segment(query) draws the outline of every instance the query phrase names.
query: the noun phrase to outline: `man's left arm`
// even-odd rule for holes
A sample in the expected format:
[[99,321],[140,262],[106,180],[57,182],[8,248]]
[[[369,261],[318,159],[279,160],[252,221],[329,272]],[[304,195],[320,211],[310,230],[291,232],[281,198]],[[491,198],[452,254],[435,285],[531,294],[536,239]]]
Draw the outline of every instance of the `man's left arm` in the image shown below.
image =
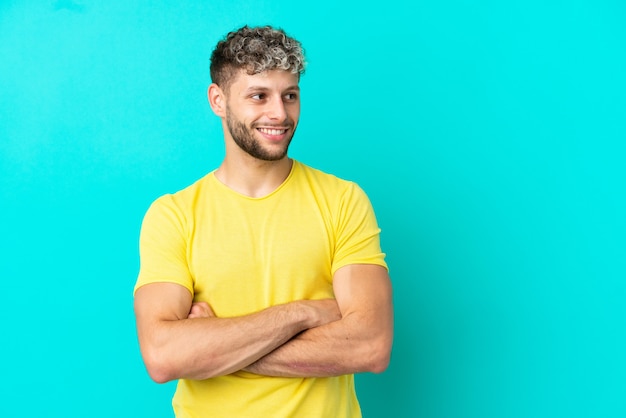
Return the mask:
[[244,369],[260,375],[291,377],[325,377],[364,372],[380,373],[386,369],[389,362],[393,337],[393,310],[391,285],[387,269],[379,265],[367,264],[354,264],[342,267],[335,272],[333,279],[333,286],[336,300],[342,315],[341,319],[322,326],[307,330]]

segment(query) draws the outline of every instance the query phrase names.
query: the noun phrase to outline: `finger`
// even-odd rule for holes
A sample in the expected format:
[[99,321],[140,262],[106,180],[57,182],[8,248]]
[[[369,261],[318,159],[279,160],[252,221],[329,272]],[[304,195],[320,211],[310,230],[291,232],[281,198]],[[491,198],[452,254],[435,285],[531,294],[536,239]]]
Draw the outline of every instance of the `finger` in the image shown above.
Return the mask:
[[192,304],[188,318],[197,318],[210,317],[215,316],[209,305],[205,302],[197,302]]

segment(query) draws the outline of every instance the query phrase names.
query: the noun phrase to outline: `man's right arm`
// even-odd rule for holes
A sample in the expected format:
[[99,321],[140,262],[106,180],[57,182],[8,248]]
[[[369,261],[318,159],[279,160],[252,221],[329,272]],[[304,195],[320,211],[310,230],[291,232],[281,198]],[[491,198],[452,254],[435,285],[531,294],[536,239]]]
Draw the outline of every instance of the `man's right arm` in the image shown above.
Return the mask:
[[209,311],[209,317],[189,317],[193,300],[191,293],[183,286],[172,283],[153,283],[142,286],[136,291],[134,305],[140,349],[148,372],[154,381],[161,383],[180,378],[201,380],[238,371],[261,358],[286,342],[297,334],[307,329],[323,325],[341,318],[336,301],[332,299],[309,301],[298,301],[271,307],[249,315],[230,318],[217,318]]

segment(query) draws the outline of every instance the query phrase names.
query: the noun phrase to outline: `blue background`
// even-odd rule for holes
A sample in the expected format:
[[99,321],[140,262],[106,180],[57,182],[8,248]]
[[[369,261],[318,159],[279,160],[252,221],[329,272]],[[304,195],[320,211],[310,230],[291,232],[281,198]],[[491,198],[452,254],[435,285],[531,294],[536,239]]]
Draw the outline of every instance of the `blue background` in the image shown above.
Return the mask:
[[275,24],[301,40],[308,52],[309,68],[302,81],[302,120],[290,155],[318,168],[358,182],[370,196],[377,213],[395,289],[396,335],[392,364],[384,375],[358,375],[357,384],[365,417],[626,417],[626,143],[626,3],[617,0],[380,2],[286,1],[29,1],[1,1],[0,12],[0,314],[3,355],[0,361],[2,416],[169,417],[173,384],[157,385],[149,380],[140,358],[134,328],[132,291],[138,267],[137,242],[141,219],[152,199],[186,186],[219,164],[224,153],[220,124],[206,103],[210,51],[223,34],[244,24]]

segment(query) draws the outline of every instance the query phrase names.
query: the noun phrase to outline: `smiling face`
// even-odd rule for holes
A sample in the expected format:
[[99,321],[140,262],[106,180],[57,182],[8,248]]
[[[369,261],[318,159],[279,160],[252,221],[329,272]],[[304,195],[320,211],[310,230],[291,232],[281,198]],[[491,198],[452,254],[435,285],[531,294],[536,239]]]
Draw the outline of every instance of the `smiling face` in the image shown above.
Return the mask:
[[223,106],[223,117],[225,121],[225,136],[236,144],[240,150],[257,159],[265,161],[277,161],[286,157],[288,148],[297,126],[300,112],[300,93],[298,85],[299,75],[280,70],[273,70],[251,75],[242,70],[228,89]]

